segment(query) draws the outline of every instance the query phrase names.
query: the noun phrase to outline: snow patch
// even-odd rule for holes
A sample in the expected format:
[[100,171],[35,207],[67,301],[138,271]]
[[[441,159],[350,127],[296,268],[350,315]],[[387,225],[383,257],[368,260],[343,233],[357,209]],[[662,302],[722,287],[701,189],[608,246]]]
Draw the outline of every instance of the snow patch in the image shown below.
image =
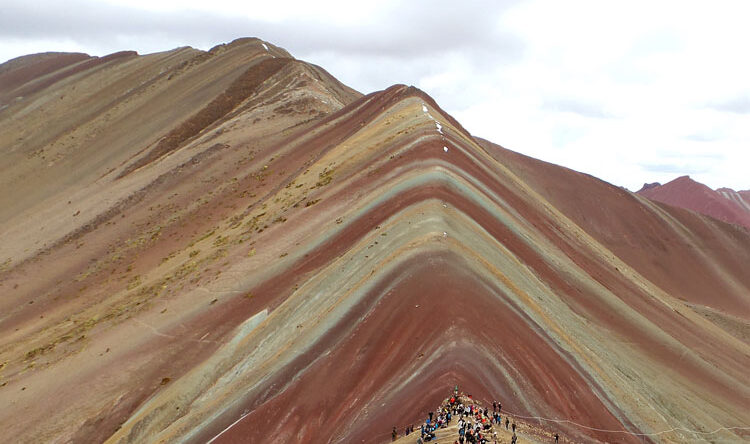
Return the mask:
[[448,149],[445,145],[443,148],[444,152],[446,152],[447,154],[448,150]]
[[440,134],[443,134],[442,129],[442,127],[440,123],[436,121],[435,122],[437,130]]
[[269,50],[268,46],[264,43],[262,43],[262,45],[266,51],[270,51]]
[[422,110],[424,113],[428,113],[428,111],[427,107],[423,104],[422,106]]

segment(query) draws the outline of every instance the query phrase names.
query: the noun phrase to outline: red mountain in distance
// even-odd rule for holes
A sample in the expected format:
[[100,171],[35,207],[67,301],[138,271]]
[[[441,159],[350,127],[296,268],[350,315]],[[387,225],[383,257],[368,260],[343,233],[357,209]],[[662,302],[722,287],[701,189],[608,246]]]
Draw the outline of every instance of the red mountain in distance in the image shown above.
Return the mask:
[[692,179],[688,176],[681,176],[666,184],[662,185],[658,183],[646,184],[636,193],[652,200],[670,205],[688,209],[725,222],[743,226],[750,229],[750,190],[740,191],[724,188],[713,190],[707,186]]

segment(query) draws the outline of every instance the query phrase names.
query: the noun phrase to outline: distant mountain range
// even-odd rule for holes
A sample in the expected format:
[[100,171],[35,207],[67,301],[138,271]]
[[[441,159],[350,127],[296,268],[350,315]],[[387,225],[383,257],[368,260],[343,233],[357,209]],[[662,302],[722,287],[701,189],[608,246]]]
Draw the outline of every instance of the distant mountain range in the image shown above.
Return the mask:
[[701,214],[706,215],[725,222],[743,226],[750,229],[750,190],[737,191],[727,188],[721,188],[714,190],[692,179],[688,176],[681,176],[663,185],[657,183],[645,184],[637,193],[655,201],[691,210]]

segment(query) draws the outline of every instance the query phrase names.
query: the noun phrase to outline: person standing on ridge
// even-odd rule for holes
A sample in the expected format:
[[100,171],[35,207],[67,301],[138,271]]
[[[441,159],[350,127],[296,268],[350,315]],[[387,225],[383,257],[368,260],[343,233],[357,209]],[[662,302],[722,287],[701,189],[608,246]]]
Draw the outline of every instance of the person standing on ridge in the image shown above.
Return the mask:
[[398,434],[396,430],[396,429],[395,425],[392,430],[392,441],[396,441],[397,437],[398,439]]
[[554,437],[555,441],[556,444],[558,443],[559,437],[558,433],[555,433]]
[[506,417],[505,424],[506,430],[508,430],[509,424],[509,420],[507,416]]
[[495,401],[493,401],[493,412],[496,412],[497,410],[497,402]]
[[511,426],[513,433],[515,433],[516,427],[516,425],[514,421]]

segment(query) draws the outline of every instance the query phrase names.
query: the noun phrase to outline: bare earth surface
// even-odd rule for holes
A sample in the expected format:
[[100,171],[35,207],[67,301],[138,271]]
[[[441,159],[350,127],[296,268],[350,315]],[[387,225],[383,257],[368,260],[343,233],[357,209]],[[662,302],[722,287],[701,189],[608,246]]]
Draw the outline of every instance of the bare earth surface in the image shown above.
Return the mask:
[[750,437],[750,231],[650,200],[582,174],[523,156],[472,136],[423,92],[400,84],[362,97],[318,67],[295,59],[283,49],[257,39],[241,39],[205,52],[189,48],[142,56],[128,51],[101,58],[53,53],[25,57],[0,65],[0,428],[11,442],[265,442],[389,443],[391,428],[419,422],[457,384],[486,405],[498,398],[518,422],[521,442],[550,442],[554,430],[567,442],[744,442]]

